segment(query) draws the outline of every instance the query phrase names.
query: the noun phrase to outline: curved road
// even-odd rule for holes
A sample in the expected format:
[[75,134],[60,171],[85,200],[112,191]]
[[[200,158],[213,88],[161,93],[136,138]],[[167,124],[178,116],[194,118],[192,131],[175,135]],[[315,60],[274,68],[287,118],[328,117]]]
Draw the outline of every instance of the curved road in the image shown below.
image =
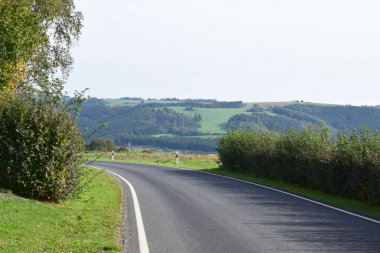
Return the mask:
[[[246,252],[380,252],[380,224],[366,220],[319,205],[281,193],[239,181],[194,171],[148,165],[117,163],[96,162],[94,166],[109,170],[122,176],[134,186],[140,203],[141,211],[150,252],[176,253],[189,252],[199,253],[218,252],[231,252],[235,253]],[[127,243],[127,252],[138,252],[136,229],[132,217],[134,215],[129,194],[127,194],[127,218],[128,222]]]

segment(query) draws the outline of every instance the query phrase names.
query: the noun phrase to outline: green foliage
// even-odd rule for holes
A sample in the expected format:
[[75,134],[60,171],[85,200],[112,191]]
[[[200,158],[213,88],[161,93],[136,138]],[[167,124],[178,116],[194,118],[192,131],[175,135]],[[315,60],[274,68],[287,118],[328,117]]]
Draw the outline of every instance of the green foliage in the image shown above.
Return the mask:
[[78,93],[72,100],[67,100],[63,91],[63,84],[67,78],[72,66],[72,60],[70,50],[74,42],[78,39],[82,25],[82,14],[75,11],[74,0],[0,0],[0,161],[0,187],[8,188],[21,195],[43,200],[57,201],[65,199],[78,193],[81,187],[80,183],[82,175],[80,154],[83,150],[83,142],[76,125],[76,119],[80,106],[83,101],[83,93]]
[[63,200],[80,192],[80,181],[83,174],[81,167],[82,161],[80,154],[83,150],[83,142],[77,127],[75,117],[70,110],[70,106],[55,107],[40,100],[27,96],[1,94],[0,99],[0,145],[0,187],[11,189],[16,193],[25,196],[43,200],[56,201]]
[[92,140],[89,145],[87,145],[86,149],[89,150],[94,151],[92,150],[103,151],[114,151],[116,148],[112,140],[108,139],[104,139],[99,138]]
[[55,99],[61,95],[63,87],[63,82],[66,80],[71,69],[72,61],[70,54],[70,50],[73,44],[79,37],[82,25],[82,14],[75,11],[74,0],[68,0],[64,1],[58,0],[2,0],[0,3],[0,91],[5,87],[9,90],[16,90],[23,89],[35,93],[43,94],[52,99]]
[[275,106],[267,108],[261,107],[257,104],[247,110],[253,114],[243,114],[235,115],[230,118],[227,123],[227,129],[234,130],[240,129],[245,130],[266,130],[284,133],[290,128],[301,131],[306,127],[328,127],[335,133],[346,128],[355,128],[360,129],[365,124],[372,128],[377,128],[380,124],[380,109],[375,107],[363,106],[352,106],[328,105],[305,103],[296,103],[288,105],[280,106]]
[[145,104],[132,107],[125,106],[123,107],[110,107],[102,100],[96,99],[92,99],[83,105],[79,118],[79,125],[82,130],[87,128],[91,129],[105,122],[109,123],[107,128],[102,129],[96,133],[96,136],[107,136],[117,142],[120,137],[134,135],[174,134],[179,135],[195,135],[199,132],[197,130],[200,126],[201,116],[191,117],[184,114],[178,113],[167,107],[156,108],[148,104]]
[[289,105],[284,108],[303,114],[301,115],[308,115],[318,119],[327,124],[330,128],[334,129],[343,130],[347,128],[350,129],[354,128],[359,129],[363,128],[364,124],[371,128],[378,128],[380,124],[380,109],[375,107],[369,106],[354,106],[346,105],[348,106],[338,105],[327,105],[304,103],[297,103]]
[[173,106],[191,108],[195,108],[193,107],[200,108],[242,108],[244,105],[242,101],[233,101],[229,102],[223,101],[218,101],[214,99],[185,99],[183,100],[176,98],[149,99],[145,100],[143,98],[131,97],[126,97],[118,99],[104,99],[110,107],[117,106],[135,106],[142,103],[147,104],[154,107],[166,107]]
[[331,193],[353,198],[374,204],[380,204],[380,139],[378,131],[371,131],[366,128],[359,131],[355,131],[350,135],[343,131],[333,139],[328,128],[309,128],[299,132],[291,130],[284,134],[277,134],[265,131],[258,132],[252,131],[229,131],[227,135],[220,138],[217,150],[223,167],[240,172],[249,172],[261,177],[279,180],[289,183],[305,186]]
[[308,125],[308,123],[303,121],[295,120],[285,116],[281,115],[277,115],[271,114],[264,112],[259,112],[257,113],[252,113],[251,115],[245,114],[241,114],[235,115],[230,118],[227,123],[227,128],[230,130],[235,130],[239,129],[244,130],[272,130],[278,132],[286,132],[290,127],[299,131]]
[[[214,100],[183,100],[171,98],[158,100],[154,99],[145,100],[141,104],[142,98],[131,98],[127,97],[119,99],[92,99],[85,104],[79,118],[79,124],[83,132],[87,129],[92,130],[103,122],[108,122],[108,127],[97,132],[96,137],[104,137],[112,139],[118,145],[127,145],[126,139],[134,138],[144,145],[166,145],[161,147],[173,146],[178,140],[174,140],[169,144],[168,138],[163,139],[153,138],[162,135],[173,137],[185,136],[191,138],[217,137],[226,134],[227,130],[237,130],[274,131],[278,133],[286,133],[290,127],[299,132],[306,128],[326,127],[331,129],[331,134],[336,135],[339,129],[343,129],[345,124],[349,127],[359,127],[366,123],[372,128],[376,128],[380,123],[380,109],[375,107],[339,106],[305,103],[263,103],[253,104],[251,108],[229,108],[232,104],[219,102]],[[208,145],[199,150],[210,150]],[[184,138],[184,148],[189,141]]]
[[360,131],[353,130],[353,134],[349,135],[344,131],[339,134],[339,138],[336,139],[333,151],[333,159],[332,166],[339,176],[333,177],[333,183],[338,186],[339,194],[345,194],[354,195],[359,199],[377,200],[378,204],[380,201],[380,139],[378,131],[369,131],[367,127]]
[[34,2],[31,0],[21,0],[17,1],[11,0],[2,0],[0,3],[0,89],[7,85],[13,86],[22,76],[17,76],[24,71],[26,62],[28,61],[41,43],[47,38],[43,36],[41,24],[41,17],[35,14],[30,7]]

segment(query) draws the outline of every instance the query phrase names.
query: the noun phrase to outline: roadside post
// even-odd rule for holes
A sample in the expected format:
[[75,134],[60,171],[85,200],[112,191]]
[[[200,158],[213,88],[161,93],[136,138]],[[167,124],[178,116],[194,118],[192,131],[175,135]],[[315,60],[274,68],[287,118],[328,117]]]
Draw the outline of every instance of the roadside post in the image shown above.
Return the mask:
[[113,152],[112,150],[111,155],[112,160],[114,160],[114,150]]
[[177,166],[179,162],[179,153],[180,152],[176,151],[176,157],[175,155],[176,161]]

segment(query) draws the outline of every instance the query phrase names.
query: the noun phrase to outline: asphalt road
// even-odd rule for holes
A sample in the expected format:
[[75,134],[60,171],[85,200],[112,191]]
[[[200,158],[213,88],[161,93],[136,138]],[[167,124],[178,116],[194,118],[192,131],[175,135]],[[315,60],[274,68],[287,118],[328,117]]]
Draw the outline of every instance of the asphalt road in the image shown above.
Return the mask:
[[[150,252],[178,253],[187,252],[201,253],[216,252],[231,252],[235,253],[246,252],[380,252],[380,224],[369,221],[300,199],[284,194],[235,180],[187,170],[147,165],[97,162],[95,166],[109,170],[123,176],[134,186],[140,203],[141,211]],[[136,230],[132,217],[134,215],[128,193],[127,196],[127,211],[128,219],[127,246],[128,252],[138,252],[138,245],[136,241]]]

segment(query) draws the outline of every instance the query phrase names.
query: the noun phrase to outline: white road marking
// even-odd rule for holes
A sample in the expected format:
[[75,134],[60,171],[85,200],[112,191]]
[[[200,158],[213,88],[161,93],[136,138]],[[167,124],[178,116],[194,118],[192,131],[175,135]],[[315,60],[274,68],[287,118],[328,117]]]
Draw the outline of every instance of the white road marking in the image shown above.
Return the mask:
[[[227,176],[202,171],[198,171],[196,172],[208,174],[210,175],[217,176],[234,180],[254,185],[263,188],[282,193],[290,196],[310,202],[332,209],[363,219],[369,221],[379,224],[380,224],[379,220],[372,219],[361,215],[350,212],[336,207],[331,206],[327,204],[323,203],[313,200],[294,194],[280,190],[274,188],[259,184],[239,179]],[[197,171],[185,168],[178,168],[181,169],[193,171]]]
[[139,252],[142,253],[149,253],[149,249],[148,245],[144,226],[140,208],[139,203],[136,192],[134,188],[130,182],[123,177],[118,174],[111,171],[93,166],[91,166],[97,169],[105,170],[105,171],[118,177],[125,182],[128,186],[131,192],[135,214],[138,235],[139,247]]

